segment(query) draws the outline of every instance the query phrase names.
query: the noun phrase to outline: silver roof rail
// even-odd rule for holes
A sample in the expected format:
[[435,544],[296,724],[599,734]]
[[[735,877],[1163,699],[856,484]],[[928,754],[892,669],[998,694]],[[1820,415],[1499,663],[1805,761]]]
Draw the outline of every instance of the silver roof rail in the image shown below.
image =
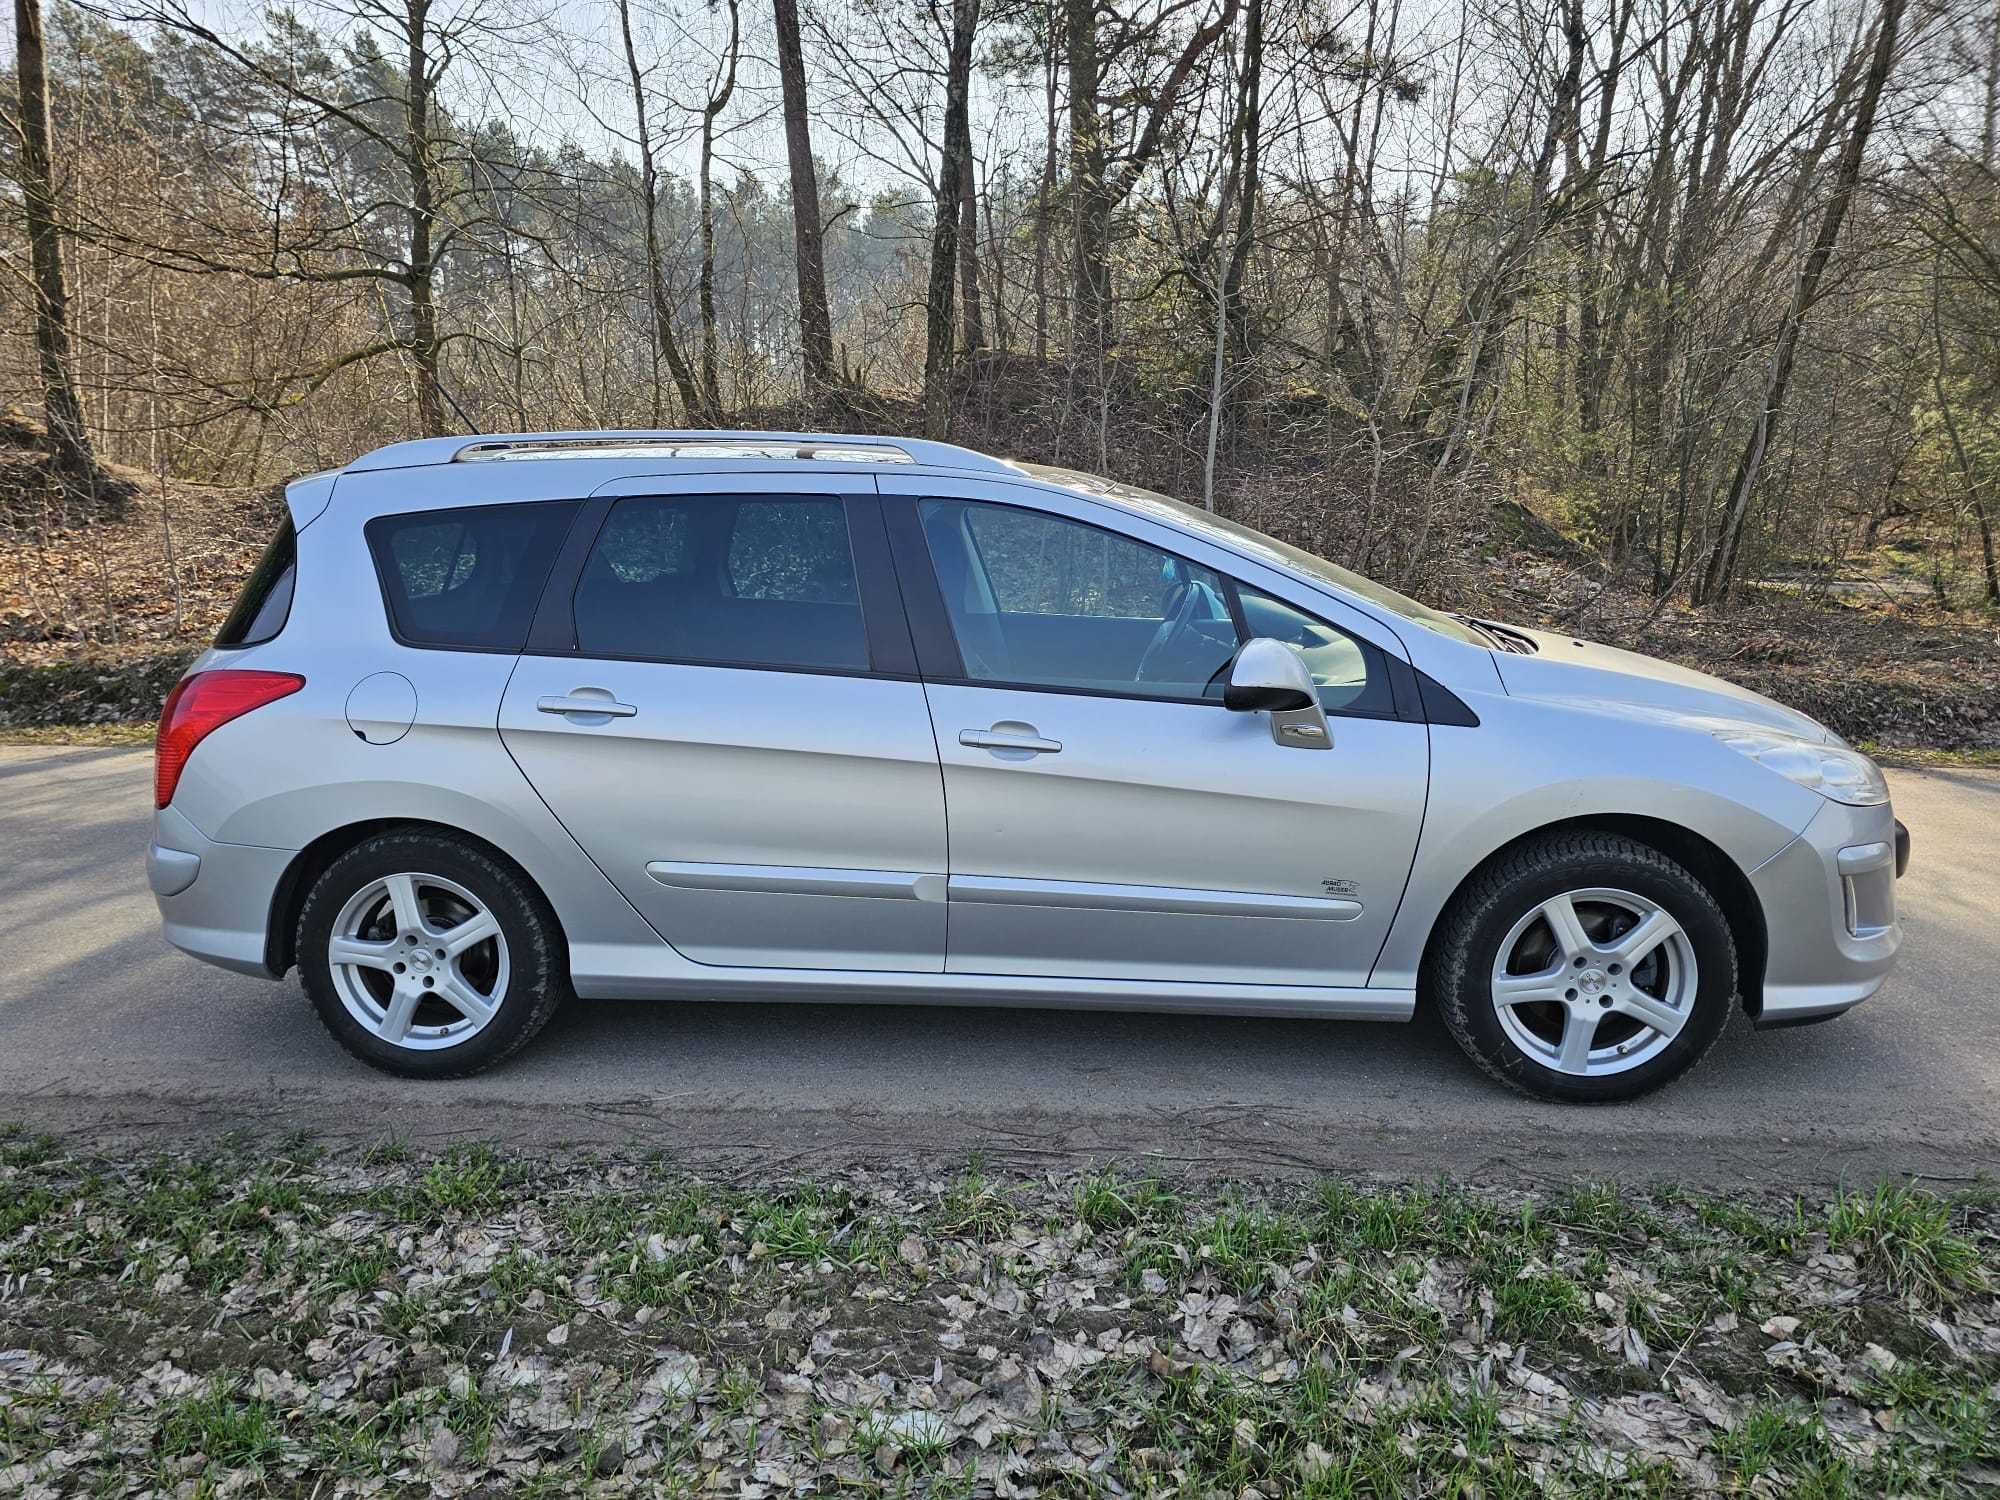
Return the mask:
[[1015,473],[1014,467],[993,456],[951,444],[922,439],[871,435],[793,433],[754,430],[699,429],[576,431],[428,439],[387,445],[357,459],[347,467],[350,471],[404,468],[451,462],[479,462],[571,458],[727,458],[864,463],[902,463],[989,473]]

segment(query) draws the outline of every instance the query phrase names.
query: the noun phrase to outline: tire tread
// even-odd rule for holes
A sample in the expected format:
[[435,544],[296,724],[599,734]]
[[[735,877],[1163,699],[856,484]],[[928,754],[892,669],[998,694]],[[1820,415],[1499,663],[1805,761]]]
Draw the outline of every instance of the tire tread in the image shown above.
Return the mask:
[[[560,926],[547,901],[526,874],[474,840],[430,831],[390,831],[368,838],[335,860],[320,876],[301,905],[296,935],[302,982],[323,1025],[346,1052],[370,1066],[402,1076],[444,1080],[478,1076],[512,1057],[541,1031],[572,992]],[[416,1068],[366,1050],[338,998],[316,982],[323,959],[305,937],[326,905],[340,906],[352,891],[344,873],[350,866],[404,850],[413,870],[435,860],[441,847],[468,864],[516,898],[533,918],[522,932],[506,932],[512,969],[506,1004],[526,1006],[505,1044],[490,1050],[477,1048],[484,1032],[467,1047],[417,1054],[426,1064]]]
[[[1471,1023],[1473,1004],[1491,1004],[1485,963],[1472,951],[1478,929],[1515,887],[1556,867],[1605,867],[1608,879],[1588,883],[1605,884],[1636,865],[1682,887],[1686,895],[1705,906],[1726,937],[1729,930],[1725,914],[1706,885],[1678,862],[1653,847],[1625,835],[1602,830],[1582,829],[1552,833],[1522,841],[1479,870],[1456,895],[1439,924],[1441,937],[1425,961],[1425,991],[1433,997],[1444,1024],[1462,1050],[1488,1077],[1529,1098],[1589,1104],[1616,1103],[1665,1085],[1686,1074],[1714,1047],[1727,1025],[1715,1023],[1667,1076],[1650,1080],[1644,1068],[1635,1070],[1639,1086],[1581,1091],[1544,1089],[1512,1070],[1480,1043]],[[1726,945],[1728,982],[1723,1022],[1738,992],[1737,956],[1732,940]]]

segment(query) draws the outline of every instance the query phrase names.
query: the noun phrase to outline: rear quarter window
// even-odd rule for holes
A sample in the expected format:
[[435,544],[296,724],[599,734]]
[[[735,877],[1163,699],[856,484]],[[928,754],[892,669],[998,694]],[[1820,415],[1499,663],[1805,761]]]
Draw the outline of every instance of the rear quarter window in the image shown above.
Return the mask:
[[260,558],[231,611],[218,632],[214,644],[220,648],[248,647],[276,638],[287,622],[295,588],[297,551],[295,526],[288,515]]
[[558,501],[441,510],[377,517],[365,526],[394,634],[405,644],[428,647],[518,652],[523,646],[539,598],[578,503]]

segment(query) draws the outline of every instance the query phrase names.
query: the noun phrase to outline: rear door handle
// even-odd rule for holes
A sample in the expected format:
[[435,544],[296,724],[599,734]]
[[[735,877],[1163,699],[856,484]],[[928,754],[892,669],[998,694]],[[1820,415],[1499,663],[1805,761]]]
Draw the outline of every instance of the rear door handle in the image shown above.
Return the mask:
[[604,689],[583,688],[562,696],[545,696],[538,699],[536,706],[541,713],[580,717],[594,717],[600,720],[635,716],[638,710],[635,706],[617,701]]
[[1029,754],[1058,753],[1062,748],[1061,742],[1039,736],[1032,727],[1023,725],[1007,727],[997,725],[991,730],[962,730],[957,737],[962,746],[1002,752],[1021,752]]

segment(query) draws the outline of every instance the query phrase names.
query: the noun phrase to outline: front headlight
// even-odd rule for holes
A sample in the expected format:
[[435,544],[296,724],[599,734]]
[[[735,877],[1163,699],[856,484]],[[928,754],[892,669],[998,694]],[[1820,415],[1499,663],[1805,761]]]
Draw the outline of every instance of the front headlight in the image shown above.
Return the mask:
[[1794,782],[1839,803],[1857,806],[1880,805],[1889,802],[1889,791],[1881,771],[1867,756],[1842,745],[1823,744],[1775,731],[1733,726],[1712,731],[1719,741]]

